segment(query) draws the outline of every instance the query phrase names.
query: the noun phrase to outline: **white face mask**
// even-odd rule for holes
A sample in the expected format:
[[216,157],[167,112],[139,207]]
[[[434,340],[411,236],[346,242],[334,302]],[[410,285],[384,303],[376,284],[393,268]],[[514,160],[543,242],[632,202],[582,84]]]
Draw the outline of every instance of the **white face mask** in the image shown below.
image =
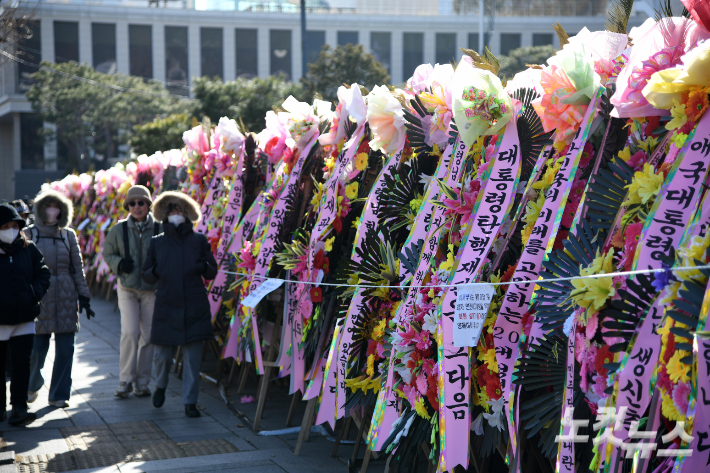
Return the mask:
[[47,223],[55,223],[60,213],[60,209],[55,207],[50,207],[45,210],[45,211],[47,218]]
[[185,222],[185,217],[181,215],[177,214],[172,215],[168,216],[168,221],[174,225],[176,227]]
[[13,242],[17,237],[19,233],[19,229],[10,228],[5,230],[0,230],[0,241],[5,242],[3,243],[9,244]]

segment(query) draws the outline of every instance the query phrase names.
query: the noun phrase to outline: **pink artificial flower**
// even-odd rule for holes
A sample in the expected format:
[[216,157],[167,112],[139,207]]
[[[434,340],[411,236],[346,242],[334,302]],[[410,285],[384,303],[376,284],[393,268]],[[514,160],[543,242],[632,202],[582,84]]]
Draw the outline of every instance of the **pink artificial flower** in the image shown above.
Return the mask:
[[635,249],[638,244],[644,224],[643,222],[639,222],[630,225],[627,227],[624,235],[625,239],[625,246],[635,251]]
[[642,170],[644,164],[646,161],[646,153],[644,150],[640,150],[633,154],[630,158],[628,162],[626,163],[636,171]]
[[426,359],[422,361],[422,369],[424,373],[428,376],[436,376],[438,373],[438,366],[434,360],[430,359]]
[[299,313],[301,317],[305,320],[310,319],[313,309],[313,304],[309,296],[305,296],[307,297],[302,298],[301,302],[299,306]]
[[569,229],[572,225],[579,205],[579,202],[568,202],[565,207],[561,221],[561,224]]
[[681,381],[674,387],[672,395],[674,404],[678,410],[680,414],[684,416],[688,414],[689,398],[691,390],[689,384]]
[[580,202],[584,192],[586,186],[586,182],[580,179],[576,179],[574,182],[569,195],[569,202]]
[[[411,406],[415,406],[416,401],[419,396],[415,387],[408,385],[405,384],[402,388],[403,393],[404,393],[411,405]],[[414,378],[413,381],[415,381]]]
[[420,335],[413,329],[410,325],[405,332],[401,332],[400,335],[402,339],[399,346],[406,346],[412,344],[412,342],[417,342],[416,338]]
[[580,158],[579,167],[581,169],[585,169],[590,162],[594,154],[594,148],[591,143],[587,142],[584,147]]
[[431,344],[430,333],[428,330],[423,330],[412,339],[416,342],[416,348],[420,350],[424,350],[428,349]]
[[606,383],[607,379],[605,376],[595,375],[593,378],[594,383],[591,387],[593,393],[598,396],[602,398],[609,397],[604,392],[607,387]]
[[[593,339],[597,331],[599,323],[598,312],[597,312],[588,317],[588,322],[586,327],[585,334],[588,339]],[[594,350],[596,353],[596,348]]]
[[442,201],[449,207],[445,212],[446,217],[456,214],[461,215],[461,225],[467,224],[472,219],[472,212],[478,195],[478,191],[469,192],[463,191],[462,200],[459,189],[454,191],[459,195],[459,199],[455,199],[443,198]]

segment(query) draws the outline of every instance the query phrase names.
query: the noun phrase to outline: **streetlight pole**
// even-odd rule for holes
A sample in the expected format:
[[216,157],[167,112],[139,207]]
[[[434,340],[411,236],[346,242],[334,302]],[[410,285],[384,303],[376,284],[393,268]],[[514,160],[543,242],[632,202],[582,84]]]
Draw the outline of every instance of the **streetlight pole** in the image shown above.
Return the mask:
[[302,77],[305,77],[307,72],[307,65],[308,63],[306,49],[306,0],[300,0],[301,14],[301,39],[302,61]]
[[478,40],[479,46],[477,52],[481,55],[483,55],[484,47],[484,0],[479,0],[479,42]]

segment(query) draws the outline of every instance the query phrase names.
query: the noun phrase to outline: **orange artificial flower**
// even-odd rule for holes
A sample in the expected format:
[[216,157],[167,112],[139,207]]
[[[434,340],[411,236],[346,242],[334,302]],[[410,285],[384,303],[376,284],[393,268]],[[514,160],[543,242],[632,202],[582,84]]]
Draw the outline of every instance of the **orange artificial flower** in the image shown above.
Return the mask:
[[706,88],[702,88],[691,91],[688,97],[685,110],[689,121],[696,122],[701,118],[710,105]]

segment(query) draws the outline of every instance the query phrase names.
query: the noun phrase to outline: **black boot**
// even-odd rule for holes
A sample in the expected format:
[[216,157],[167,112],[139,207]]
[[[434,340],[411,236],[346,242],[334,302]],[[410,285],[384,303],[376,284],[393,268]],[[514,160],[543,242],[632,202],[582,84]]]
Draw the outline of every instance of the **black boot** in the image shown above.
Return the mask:
[[33,422],[37,417],[35,413],[31,413],[27,411],[27,408],[21,407],[13,407],[10,415],[8,419],[8,423],[14,426],[27,425]]
[[185,412],[186,416],[195,418],[196,417],[200,417],[201,415],[195,404],[186,404],[185,407]]
[[156,387],[154,394],[152,399],[154,407],[159,408],[164,404],[165,400],[165,388],[162,388]]

